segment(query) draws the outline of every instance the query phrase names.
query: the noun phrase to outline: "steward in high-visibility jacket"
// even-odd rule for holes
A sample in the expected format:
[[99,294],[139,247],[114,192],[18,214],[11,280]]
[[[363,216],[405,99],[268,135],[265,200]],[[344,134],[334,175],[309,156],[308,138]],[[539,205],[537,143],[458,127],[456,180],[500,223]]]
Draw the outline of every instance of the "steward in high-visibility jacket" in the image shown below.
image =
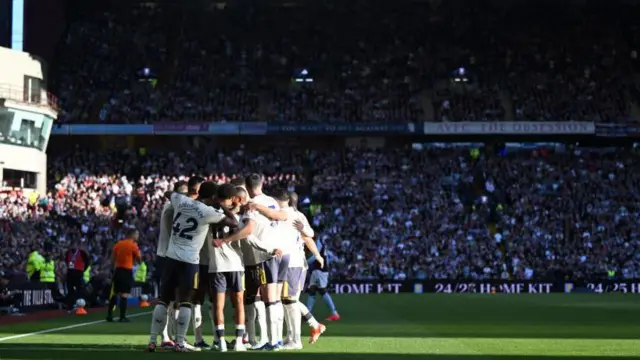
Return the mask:
[[55,260],[51,259],[49,260],[45,260],[44,264],[41,269],[40,272],[40,282],[45,283],[55,283],[56,279],[55,272]]
[[145,262],[140,262],[135,272],[134,277],[134,282],[139,283],[145,283],[147,279],[147,267]]
[[29,254],[27,261],[26,267],[26,271],[28,276],[31,281],[39,281],[40,272],[44,264],[45,260],[43,256],[38,253],[38,251],[34,251]]
[[91,266],[89,265],[86,269],[83,274],[83,279],[85,283],[86,284],[88,284],[90,282],[91,278]]

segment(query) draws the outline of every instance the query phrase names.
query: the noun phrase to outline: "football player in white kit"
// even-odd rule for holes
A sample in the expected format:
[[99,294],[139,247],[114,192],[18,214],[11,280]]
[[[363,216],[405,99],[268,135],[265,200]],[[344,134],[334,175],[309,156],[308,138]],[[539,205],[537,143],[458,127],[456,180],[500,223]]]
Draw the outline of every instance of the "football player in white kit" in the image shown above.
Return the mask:
[[[165,256],[168,248],[172,230],[173,210],[169,201],[162,209],[159,227],[159,236],[157,248],[155,270],[155,276],[157,280],[158,287],[160,287],[160,282],[164,269]],[[164,348],[173,348],[175,345],[172,339],[172,335],[175,339],[175,311],[173,301],[168,306],[167,322],[162,332],[162,336],[163,340],[161,346]],[[188,184],[184,181],[179,181],[174,186],[174,191],[183,194],[187,194],[188,190]]]
[[[281,238],[290,257],[287,271],[286,282],[281,290],[282,302],[284,306],[287,325],[287,338],[282,349],[289,350],[302,349],[301,334],[301,319],[303,315],[309,324],[311,332],[310,343],[315,343],[319,337],[327,329],[324,325],[317,322],[310,313],[298,300],[300,294],[303,288],[306,274],[306,262],[304,254],[304,242],[314,244],[312,238],[314,233],[305,216],[297,210],[298,197],[295,192],[279,192],[274,195],[281,209],[288,213],[288,219],[282,222],[279,227]],[[315,246],[311,246],[310,250],[322,260]],[[301,224],[301,228],[295,228]]]
[[[213,294],[214,314],[212,319],[215,333],[214,344],[217,344],[217,349],[223,352],[227,351],[227,343],[225,339],[224,312],[227,291],[230,292],[232,304],[235,310],[236,332],[236,340],[233,347],[233,351],[245,351],[246,349],[242,341],[245,330],[245,315],[243,299],[244,295],[244,266],[241,242],[223,243],[217,243],[213,240],[204,246],[208,250],[209,266],[209,281],[207,285],[211,294]],[[218,188],[217,197],[218,207],[225,207],[231,210],[236,216],[247,196],[245,191],[230,184],[223,184]],[[222,239],[233,230],[228,227],[215,226],[212,230],[213,239]],[[242,223],[238,224],[242,228]]]
[[[288,262],[282,263],[280,257],[259,251],[251,250],[255,252],[250,256],[244,258],[250,262],[245,264],[246,286],[246,302],[256,301],[252,303],[247,303],[247,310],[252,312],[253,306],[258,313],[258,319],[262,318],[260,314],[262,299],[264,301],[268,330],[268,342],[262,346],[257,348],[261,350],[275,350],[279,348],[277,332],[279,318],[284,318],[284,311],[277,292],[277,285],[279,281],[284,282],[286,275],[286,267],[282,270],[282,266],[286,266]],[[257,237],[262,247],[269,249],[277,248],[277,233],[278,220],[286,220],[287,214],[281,211],[275,199],[262,193],[262,187],[263,177],[258,174],[252,174],[246,180],[246,190],[252,198],[243,220],[245,225],[240,231],[224,239],[225,242],[237,241],[246,238],[252,234]],[[268,218],[261,213],[252,210],[256,205],[272,211],[275,218]],[[253,293],[254,282],[260,282],[262,298],[254,298]],[[251,338],[251,328],[247,328]],[[255,261],[255,267],[249,264]],[[251,323],[251,314],[247,322]]]
[[[164,329],[167,319],[167,304],[174,299],[176,287],[178,291],[177,300],[180,304],[178,320],[175,350],[181,352],[188,351],[189,348],[185,347],[185,337],[191,321],[192,311],[192,301],[199,282],[199,257],[211,224],[221,223],[233,227],[237,226],[237,220],[227,209],[217,210],[202,202],[174,192],[170,196],[170,203],[174,213],[172,224],[172,234],[166,254],[165,265],[160,294],[160,300],[154,309],[152,319],[150,340],[147,351],[153,352],[156,348],[157,336]],[[206,194],[198,194],[203,198],[213,197]]]

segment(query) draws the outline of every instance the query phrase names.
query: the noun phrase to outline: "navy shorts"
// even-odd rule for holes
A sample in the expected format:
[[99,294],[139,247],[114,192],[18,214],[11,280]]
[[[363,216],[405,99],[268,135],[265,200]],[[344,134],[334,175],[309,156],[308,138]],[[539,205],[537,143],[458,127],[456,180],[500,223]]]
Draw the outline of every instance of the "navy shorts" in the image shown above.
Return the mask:
[[209,273],[209,286],[212,293],[225,293],[228,291],[235,293],[244,291],[244,281],[245,273],[242,271],[228,271],[230,272],[225,272]]
[[286,282],[287,278],[288,269],[289,269],[290,256],[291,255],[287,254],[282,256],[279,263],[278,276],[278,283],[282,283]]
[[166,258],[162,256],[156,256],[156,258],[154,272],[153,276],[156,282],[160,282],[161,281],[164,270],[164,264],[166,260]]
[[180,288],[184,290],[197,290],[200,284],[199,271],[199,265],[184,262],[166,257],[164,263],[165,270],[164,268],[163,277],[161,283],[162,293],[167,295],[171,294],[175,294],[175,289]]
[[262,285],[267,285],[265,273],[262,263],[257,265],[245,266],[244,278],[245,276],[245,297],[255,296],[259,295],[260,287]]
[[296,267],[292,268],[289,268],[287,272],[287,279],[284,286],[283,291],[283,297],[287,298],[290,297],[297,297],[303,289],[306,273],[305,269],[301,267]]
[[199,265],[198,286],[194,296],[193,302],[200,305],[204,304],[205,299],[208,292],[209,287],[208,286],[209,278],[208,265],[203,265]]
[[274,257],[262,263],[262,266],[264,270],[266,280],[266,284],[283,283],[286,281],[286,277],[289,261],[289,255],[285,255],[282,257]]

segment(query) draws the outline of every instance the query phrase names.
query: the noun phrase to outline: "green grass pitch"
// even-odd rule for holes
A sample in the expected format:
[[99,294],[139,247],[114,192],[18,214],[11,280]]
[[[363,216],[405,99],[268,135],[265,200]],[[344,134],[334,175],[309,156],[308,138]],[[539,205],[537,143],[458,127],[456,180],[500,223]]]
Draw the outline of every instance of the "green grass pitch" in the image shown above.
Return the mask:
[[[104,317],[104,312],[95,310],[85,317],[72,316],[35,322],[0,326],[0,360],[50,359],[61,360],[114,360],[163,358],[184,356],[198,358],[286,359],[332,360],[355,359],[380,360],[408,360],[430,358],[436,360],[464,359],[471,360],[500,359],[555,359],[640,358],[640,296],[616,294],[488,295],[447,294],[417,295],[411,294],[385,295],[336,295],[334,299],[343,317],[341,321],[327,324],[328,330],[315,345],[305,345],[304,351],[296,352],[221,354],[210,351],[186,354],[167,352],[145,353],[151,316],[145,314],[134,317],[131,324],[98,322]],[[96,323],[11,339],[5,337],[30,333],[96,321]],[[325,305],[319,300],[314,310],[319,320],[327,315]],[[210,341],[211,330],[208,321],[205,326]],[[227,328],[232,331],[233,325],[228,323]]]

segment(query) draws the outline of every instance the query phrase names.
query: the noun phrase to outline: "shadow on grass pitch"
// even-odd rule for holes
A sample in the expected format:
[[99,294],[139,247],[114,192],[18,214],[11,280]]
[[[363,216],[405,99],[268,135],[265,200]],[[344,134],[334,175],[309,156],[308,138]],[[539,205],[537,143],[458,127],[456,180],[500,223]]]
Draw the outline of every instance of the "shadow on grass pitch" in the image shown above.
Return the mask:
[[[335,360],[350,360],[354,359],[373,360],[386,360],[390,359],[407,360],[428,359],[441,360],[527,360],[535,358],[545,360],[605,360],[609,359],[614,360],[638,359],[634,357],[571,356],[571,357],[533,355],[529,356],[471,355],[399,354],[386,353],[382,354],[374,353],[343,353],[327,352],[323,353],[291,352],[263,353],[251,352],[236,355],[232,352],[223,354],[213,354],[209,351],[191,354],[188,356],[205,359],[213,356],[220,357],[238,358],[239,355],[244,359],[259,359],[263,360],[276,359],[287,359],[324,360],[328,358]],[[2,360],[42,360],[49,359],[80,360],[118,360],[146,358],[167,358],[172,352],[145,353],[142,346],[114,345],[102,345],[78,346],[41,343],[34,346],[23,344],[0,344],[0,352]]]

